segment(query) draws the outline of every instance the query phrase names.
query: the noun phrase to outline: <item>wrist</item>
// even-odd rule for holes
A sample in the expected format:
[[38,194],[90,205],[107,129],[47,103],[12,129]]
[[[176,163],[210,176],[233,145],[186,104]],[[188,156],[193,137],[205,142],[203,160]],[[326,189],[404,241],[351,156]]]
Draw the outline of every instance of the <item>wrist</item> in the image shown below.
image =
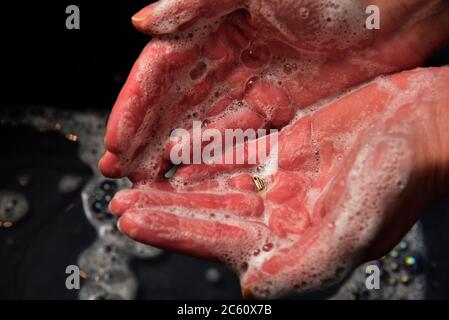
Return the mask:
[[429,118],[423,120],[421,130],[417,130],[416,134],[415,141],[420,141],[420,147],[416,149],[417,165],[414,171],[425,179],[419,189],[426,188],[431,194],[431,199],[436,198],[449,193],[449,95],[444,94],[447,97],[440,100],[436,103],[432,103],[427,106],[430,111],[428,114]]

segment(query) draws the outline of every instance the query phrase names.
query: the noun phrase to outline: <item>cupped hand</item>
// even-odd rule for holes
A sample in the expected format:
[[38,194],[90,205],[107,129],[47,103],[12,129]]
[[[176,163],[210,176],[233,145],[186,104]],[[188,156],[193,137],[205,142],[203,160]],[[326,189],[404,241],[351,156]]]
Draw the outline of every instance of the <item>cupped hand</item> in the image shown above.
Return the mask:
[[[128,176],[137,184],[151,183],[161,177],[170,165],[169,154],[173,145],[169,140],[170,131],[177,128],[191,128],[193,119],[201,121],[205,127],[223,130],[227,128],[283,128],[296,114],[308,114],[311,105],[321,99],[334,96],[375,76],[417,66],[434,50],[448,39],[449,3],[439,0],[427,1],[417,0],[397,1],[379,0],[366,2],[353,0],[337,1],[304,0],[300,1],[236,0],[193,0],[187,1],[163,0],[149,6],[133,17],[133,24],[141,31],[155,35],[139,57],[117,100],[109,120],[105,141],[107,150],[100,163],[100,169],[107,176],[115,178]],[[370,3],[380,6],[381,30],[368,30],[364,26],[367,16],[365,9]]]
[[[278,136],[278,166],[273,166],[272,159],[252,165],[201,164],[180,167],[172,179],[119,192],[110,204],[111,211],[120,217],[118,228],[135,240],[195,256],[221,261],[229,266],[239,274],[244,297],[271,298],[295,291],[300,292],[319,289],[339,281],[359,263],[381,256],[395,245],[421,214],[423,208],[442,191],[448,192],[449,164],[449,68],[417,69],[378,79],[334,101],[322,104],[283,129]],[[271,136],[266,136],[248,143],[243,150],[249,155],[251,145],[263,146]],[[262,179],[265,187],[260,191],[254,186],[253,177]]]

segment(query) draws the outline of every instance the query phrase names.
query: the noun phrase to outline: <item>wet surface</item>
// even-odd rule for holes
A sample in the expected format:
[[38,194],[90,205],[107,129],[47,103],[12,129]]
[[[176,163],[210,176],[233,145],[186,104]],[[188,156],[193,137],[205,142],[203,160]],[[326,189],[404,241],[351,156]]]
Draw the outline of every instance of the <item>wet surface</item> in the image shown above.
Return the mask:
[[[101,155],[105,117],[94,113],[57,112],[46,108],[32,108],[20,115],[7,110],[1,116],[0,135],[9,138],[2,141],[3,153],[0,161],[5,170],[1,173],[0,186],[0,204],[9,210],[8,219],[18,223],[8,227],[0,227],[0,272],[9,276],[0,278],[0,299],[108,299],[231,298],[238,298],[240,294],[238,279],[222,266],[181,255],[171,253],[137,243],[123,236],[115,226],[116,220],[107,209],[108,203],[116,191],[130,185],[127,180],[110,181],[96,174],[97,158]],[[79,266],[86,276],[79,291],[65,289],[66,267],[73,264]],[[212,268],[216,275],[207,277],[206,272]],[[29,207],[23,215],[25,198]],[[15,208],[10,208],[16,199]]]
[[68,172],[78,175],[86,179],[91,175],[91,170],[77,158],[77,146],[68,142],[64,137],[55,132],[43,133],[26,126],[0,126],[2,153],[0,163],[3,169],[0,174],[0,189],[19,194],[27,199],[29,207],[25,216],[8,229],[0,228],[0,269],[3,276],[0,279],[0,298],[76,298],[76,293],[65,289],[65,268],[76,260],[81,251],[93,241],[95,233],[82,213],[81,203],[79,199],[79,193],[59,195],[57,188],[60,178]]

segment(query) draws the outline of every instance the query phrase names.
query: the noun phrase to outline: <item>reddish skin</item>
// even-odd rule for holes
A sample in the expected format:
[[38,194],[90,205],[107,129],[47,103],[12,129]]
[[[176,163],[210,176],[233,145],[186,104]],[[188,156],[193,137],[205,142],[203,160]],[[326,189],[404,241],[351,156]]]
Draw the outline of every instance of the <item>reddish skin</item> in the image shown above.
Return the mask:
[[[348,260],[347,268],[338,274],[337,278],[362,261],[381,255],[399,239],[416,220],[421,210],[435,195],[421,196],[422,201],[408,208],[406,198],[417,194],[415,186],[427,184],[435,186],[424,190],[436,190],[435,184],[445,182],[449,151],[442,138],[448,131],[447,96],[441,93],[448,89],[447,69],[427,71],[438,75],[427,90],[438,93],[437,101],[430,104],[415,97],[395,117],[385,118],[385,109],[391,108],[379,88],[372,84],[302,119],[282,131],[280,139],[280,170],[269,179],[266,194],[256,194],[249,173],[231,177],[225,173],[233,169],[225,166],[208,167],[200,166],[185,167],[177,172],[176,178],[189,184],[180,190],[169,182],[156,182],[168,165],[168,131],[181,126],[179,120],[189,110],[206,99],[215,83],[225,83],[230,91],[219,93],[215,102],[200,118],[219,128],[282,127],[288,123],[296,110],[304,109],[321,99],[338,94],[377,75],[417,66],[434,50],[443,44],[449,36],[443,32],[428,32],[432,30],[448,30],[449,12],[444,1],[409,1],[406,6],[398,1],[375,1],[386,15],[381,32],[342,48],[337,41],[321,46],[304,40],[301,35],[287,39],[258,13],[262,1],[215,1],[182,1],[184,6],[165,11],[152,4],[132,20],[139,30],[155,34],[170,33],[190,27],[204,16],[213,17],[228,15],[218,30],[182,50],[173,48],[173,42],[165,37],[151,41],[140,57],[119,97],[109,120],[106,141],[107,151],[99,166],[105,176],[116,177],[128,176],[136,183],[147,182],[136,189],[119,193],[111,204],[112,212],[121,216],[119,225],[122,231],[138,241],[230,264],[240,274],[244,296],[271,297],[294,291],[317,289],[326,278],[307,283],[303,280],[321,267],[329,269],[333,256]],[[374,144],[372,134],[381,140],[391,135],[405,119],[409,125],[404,134],[404,141],[413,141],[414,147],[409,149],[413,161],[393,164],[406,183],[403,193],[387,190],[373,201],[384,208],[373,235],[367,236],[353,225],[345,228],[345,235],[359,234],[365,240],[358,244],[352,237],[334,244],[330,239],[331,233],[326,226],[340,216],[334,207],[345,203],[348,191],[340,182],[346,179],[365,142],[373,148],[371,164],[361,172],[373,172],[383,164],[392,161],[388,144]],[[326,58],[317,74],[297,71],[282,75],[282,85],[260,77],[260,71],[274,69],[273,60],[267,60],[267,47],[270,56],[288,57],[301,64],[306,57],[296,49],[308,49]],[[298,238],[287,249],[271,248],[273,256],[258,267],[230,263],[230,256],[251,253],[266,243],[292,235]],[[249,68],[234,63],[252,40],[258,38],[259,58],[248,62]],[[179,82],[178,78],[191,72],[198,80],[182,89],[194,88],[174,100],[169,93]],[[304,30],[303,26],[295,26],[297,18],[289,15],[295,11],[275,8],[274,12],[293,30]],[[219,62],[217,68],[198,78],[201,67],[194,67],[205,57]],[[343,151],[335,147],[336,135],[347,132],[357,136],[357,140],[349,142]],[[395,75],[392,80],[402,91],[415,73]],[[224,117],[219,115],[232,101],[244,101],[239,110]],[[168,28],[160,23],[173,15],[173,10],[181,17],[179,23]],[[157,163],[157,168],[139,170],[135,162],[150,162],[149,153]],[[317,201],[307,205],[307,191],[312,187],[321,191]],[[323,245],[328,252],[317,259],[310,253],[318,244]],[[270,282],[285,283],[276,290],[269,292],[259,289]],[[355,63],[355,59],[382,64],[368,70]],[[167,150],[158,150],[152,143],[156,138],[165,142]],[[246,4],[251,13],[251,20],[244,12],[230,13]],[[421,121],[417,110],[427,110],[430,122]],[[264,111],[270,103],[276,103],[270,119]],[[228,193],[216,193],[219,183],[226,183]],[[219,222],[209,215],[230,215],[225,222]],[[186,217],[193,207],[200,217]],[[318,151],[311,148],[311,136],[318,144]],[[311,178],[309,170],[318,170],[319,176]],[[428,93],[418,90],[415,94],[421,99]],[[247,88],[248,79],[259,78]],[[369,129],[359,131],[360,125],[367,125]],[[173,203],[177,205],[177,213],[172,213]],[[141,64],[147,72],[139,74]],[[320,162],[313,161],[317,151]],[[142,132],[138,139],[134,132]],[[326,192],[326,185],[333,191]]]
[[[110,206],[112,212],[120,217],[119,226],[121,231],[138,241],[196,256],[226,263],[239,274],[244,295],[261,298],[276,297],[294,290],[301,292],[329,285],[329,272],[334,283],[345,276],[354,266],[385,254],[413,225],[427,204],[439,195],[433,191],[447,191],[447,172],[449,168],[449,147],[443,138],[449,138],[449,68],[435,68],[411,71],[392,76],[382,82],[376,81],[311,114],[284,128],[279,136],[279,170],[272,175],[265,176],[266,191],[258,194],[251,180],[252,168],[235,165],[192,165],[179,168],[173,180],[162,183],[165,187],[157,186],[122,191],[117,194]],[[258,251],[261,256],[265,244],[274,243],[270,249],[271,255],[260,265],[254,265],[252,253]],[[361,210],[351,204],[355,196],[364,201]],[[343,258],[348,264],[342,269],[334,260]],[[275,243],[290,238],[287,246],[281,248]],[[262,290],[271,283],[279,284],[276,289]],[[317,198],[311,198],[310,189],[315,189],[318,194]],[[403,145],[399,150],[393,148],[394,141]],[[342,223],[342,216],[351,217],[350,222]],[[243,262],[237,258],[243,255],[250,256]],[[343,233],[340,238],[335,237],[336,229]],[[391,90],[384,87],[385,81],[395,89]],[[224,191],[216,186],[219,182],[225,185]],[[312,281],[307,281],[313,273],[318,274]],[[382,171],[389,176],[374,176]],[[362,168],[356,169],[359,157]],[[377,209],[370,211],[370,203]],[[189,215],[194,209],[196,217]],[[316,255],[318,246],[322,250]],[[423,186],[433,186],[423,190]]]
[[[315,0],[292,0],[279,2],[264,0],[241,1],[237,0],[216,1],[204,0],[179,1],[165,0],[166,10],[156,3],[144,9],[133,18],[134,25],[141,31],[154,34],[168,34],[152,40],[141,54],[119,96],[110,116],[105,141],[107,151],[100,162],[100,169],[108,177],[117,178],[128,176],[135,182],[154,181],[161,177],[169,165],[169,134],[174,128],[189,127],[182,119],[201,103],[206,109],[199,113],[197,118],[223,130],[230,127],[251,128],[281,128],[290,122],[295,110],[304,109],[321,99],[334,96],[376,76],[419,66],[431,53],[449,40],[449,2],[440,0],[426,1],[411,0],[406,2],[381,0],[367,2],[380,6],[382,14],[382,29],[377,31],[357,27],[353,30],[361,33],[363,37],[346,43],[342,32],[331,34],[330,39],[325,45],[317,45],[307,39],[307,35],[322,31],[327,28],[316,23],[321,12]],[[205,17],[224,17],[217,31],[203,30],[205,34],[181,48],[177,46],[183,38],[187,38],[193,23],[204,21]],[[272,9],[274,15],[284,22],[293,35],[287,39],[278,28],[267,22],[260,10],[263,6]],[[225,115],[221,113],[229,104],[244,102],[240,107],[245,116],[236,115],[234,111]],[[298,16],[298,4],[310,9],[309,19],[301,20]],[[282,66],[278,72],[276,66],[285,58],[291,59],[285,73]],[[251,45],[259,48],[250,59],[245,53]],[[150,158],[155,167],[139,168],[138,163],[148,163]],[[178,16],[178,23],[167,28],[166,22]],[[201,68],[203,61],[214,63],[215,67]],[[362,25],[367,15],[362,10],[358,10]],[[195,81],[185,81],[193,71]],[[226,89],[217,91],[212,88],[219,84]],[[239,63],[242,54],[248,66]],[[265,111],[270,108],[274,109],[269,118]],[[268,72],[275,74],[270,79],[263,75]],[[172,34],[183,28],[185,34]],[[211,104],[207,102],[211,96],[215,102]],[[363,10],[367,6],[361,1]]]

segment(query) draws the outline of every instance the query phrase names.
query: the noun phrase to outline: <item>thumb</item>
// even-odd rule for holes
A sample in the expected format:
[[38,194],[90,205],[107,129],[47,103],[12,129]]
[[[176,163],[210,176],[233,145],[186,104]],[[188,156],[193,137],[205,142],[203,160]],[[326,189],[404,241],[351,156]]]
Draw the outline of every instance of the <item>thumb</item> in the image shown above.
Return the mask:
[[220,17],[232,12],[244,6],[245,0],[222,0],[217,2],[208,0],[176,1],[174,0],[161,0],[144,8],[132,17],[133,25],[141,32],[149,34],[167,34],[172,33],[190,26],[200,19],[204,19]]

